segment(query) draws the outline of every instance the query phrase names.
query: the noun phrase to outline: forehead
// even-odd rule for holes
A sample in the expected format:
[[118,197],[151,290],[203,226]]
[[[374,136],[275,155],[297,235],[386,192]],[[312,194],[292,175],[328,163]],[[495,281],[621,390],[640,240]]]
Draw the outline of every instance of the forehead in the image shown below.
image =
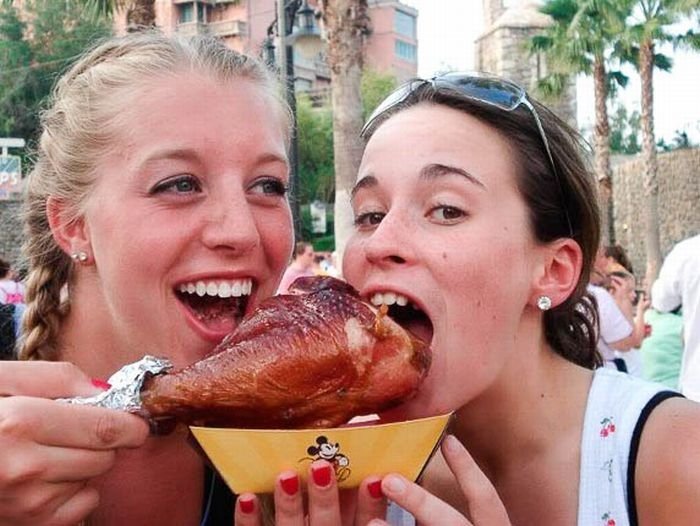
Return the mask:
[[363,156],[359,177],[364,177],[368,172],[380,179],[388,164],[398,168],[416,165],[439,164],[458,167],[481,178],[488,187],[499,180],[506,182],[513,180],[515,167],[510,143],[498,131],[468,114],[445,106],[425,103],[406,109],[391,117],[380,126],[369,140]]
[[261,86],[249,79],[220,80],[214,77],[192,72],[175,72],[166,76],[157,77],[137,85],[120,99],[115,97],[113,111],[118,114],[109,127],[109,149],[102,161],[125,161],[138,166],[162,151],[192,150],[204,153],[208,162],[223,164],[253,159],[265,155],[286,159],[287,126],[281,106],[262,93]]

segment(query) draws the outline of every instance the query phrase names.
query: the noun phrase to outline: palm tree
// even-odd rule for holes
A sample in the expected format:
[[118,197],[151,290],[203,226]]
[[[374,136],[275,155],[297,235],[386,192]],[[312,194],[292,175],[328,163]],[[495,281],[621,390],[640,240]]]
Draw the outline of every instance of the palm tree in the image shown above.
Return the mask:
[[603,217],[601,234],[603,243],[608,244],[614,242],[611,169],[610,164],[610,130],[607,106],[608,97],[617,87],[626,85],[627,79],[620,71],[608,71],[609,66],[614,60],[614,42],[624,26],[626,4],[619,0],[548,0],[540,10],[553,18],[553,24],[540,35],[533,37],[530,42],[530,49],[532,53],[542,52],[546,55],[549,74],[538,82],[538,90],[547,98],[559,96],[574,76],[581,73],[594,76],[595,117],[594,144],[595,168],[599,186],[599,192]]
[[111,15],[116,11],[126,10],[127,31],[136,31],[144,29],[152,28],[156,26],[155,9],[155,0],[82,0],[85,5],[97,13]]
[[653,106],[654,102],[653,79],[654,67],[669,70],[672,64],[669,59],[656,52],[657,45],[671,41],[676,45],[687,44],[697,46],[697,34],[692,31],[679,35],[671,33],[671,27],[687,15],[697,15],[700,8],[700,0],[628,0],[632,7],[629,27],[621,43],[633,57],[637,56],[637,66],[641,80],[641,118],[642,140],[643,178],[645,193],[646,220],[645,225],[646,272],[645,279],[648,287],[656,277],[661,263],[658,200],[658,171],[654,125]]
[[327,41],[327,58],[331,72],[335,182],[335,246],[338,254],[342,254],[345,244],[351,233],[352,223],[352,211],[350,207],[350,192],[355,180],[361,160],[363,145],[359,135],[363,122],[363,107],[361,99],[361,85],[363,58],[362,49],[363,41],[369,30],[369,21],[367,0],[321,0],[322,18]]

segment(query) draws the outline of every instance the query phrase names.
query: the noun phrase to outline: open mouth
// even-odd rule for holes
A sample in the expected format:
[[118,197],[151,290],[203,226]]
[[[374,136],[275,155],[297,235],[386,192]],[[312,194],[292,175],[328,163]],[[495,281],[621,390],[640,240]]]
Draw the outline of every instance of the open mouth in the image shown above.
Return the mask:
[[195,319],[208,330],[217,333],[229,333],[239,324],[245,313],[252,289],[252,279],[224,280],[204,280],[181,283],[176,288],[176,295],[192,314]]
[[388,313],[391,318],[404,328],[420,339],[430,345],[433,337],[433,325],[429,317],[418,305],[402,294],[390,291],[374,292],[369,299],[372,304],[377,307],[385,304],[388,308]]

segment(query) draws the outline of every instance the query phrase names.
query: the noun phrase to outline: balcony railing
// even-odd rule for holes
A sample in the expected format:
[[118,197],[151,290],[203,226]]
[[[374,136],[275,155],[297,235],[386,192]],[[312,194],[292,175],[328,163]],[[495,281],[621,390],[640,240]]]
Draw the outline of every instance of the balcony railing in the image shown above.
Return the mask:
[[247,29],[247,25],[245,21],[237,20],[226,20],[207,23],[199,22],[186,22],[177,24],[177,31],[186,36],[191,36],[203,34],[212,34],[220,37],[235,36],[245,36]]
[[208,24],[211,33],[220,37],[233,36],[243,36],[247,34],[247,23],[242,20],[226,20],[222,21],[211,22]]
[[204,34],[208,33],[208,28],[206,23],[200,22],[186,22],[182,23],[177,23],[177,32],[182,34],[187,37],[191,36]]

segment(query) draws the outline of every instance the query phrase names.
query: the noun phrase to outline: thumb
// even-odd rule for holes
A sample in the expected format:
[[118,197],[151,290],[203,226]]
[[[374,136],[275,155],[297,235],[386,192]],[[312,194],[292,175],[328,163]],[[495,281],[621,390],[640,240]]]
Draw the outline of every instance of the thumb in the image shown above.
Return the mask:
[[441,447],[445,460],[458,482],[467,502],[471,522],[476,525],[483,526],[501,526],[510,525],[507,512],[495,488],[457,438],[452,435],[447,435],[444,440]]

